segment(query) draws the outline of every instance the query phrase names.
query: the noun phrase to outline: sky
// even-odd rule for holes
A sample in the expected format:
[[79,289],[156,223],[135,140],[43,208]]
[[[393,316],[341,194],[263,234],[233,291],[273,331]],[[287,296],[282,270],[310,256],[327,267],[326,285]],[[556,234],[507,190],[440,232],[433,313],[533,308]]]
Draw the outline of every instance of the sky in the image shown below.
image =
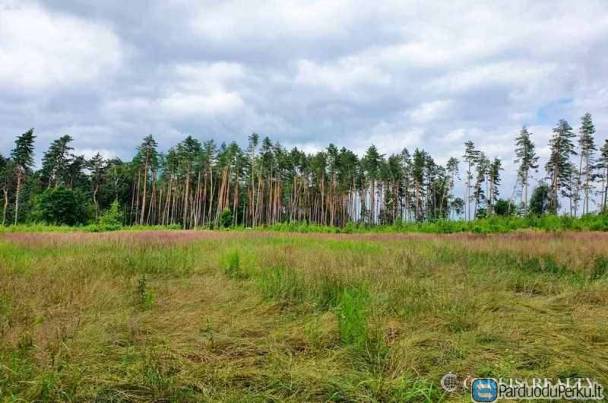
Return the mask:
[[490,157],[502,157],[506,170],[503,188],[512,188],[513,140],[523,124],[529,127],[542,158],[548,154],[547,142],[558,119],[565,118],[576,128],[584,112],[593,114],[598,142],[603,142],[608,132],[608,0],[405,1],[291,0],[270,1],[88,0],[0,0],[0,153],[9,153],[16,135],[35,127],[38,161],[51,140],[70,133],[77,151],[88,156],[99,150],[105,155],[129,159],[144,136],[153,133],[164,151],[187,136],[246,144],[248,134],[256,133],[311,152],[325,148],[330,142],[362,153],[372,142],[385,154],[418,147],[427,150],[442,164],[451,156],[462,156],[464,142],[470,139]]

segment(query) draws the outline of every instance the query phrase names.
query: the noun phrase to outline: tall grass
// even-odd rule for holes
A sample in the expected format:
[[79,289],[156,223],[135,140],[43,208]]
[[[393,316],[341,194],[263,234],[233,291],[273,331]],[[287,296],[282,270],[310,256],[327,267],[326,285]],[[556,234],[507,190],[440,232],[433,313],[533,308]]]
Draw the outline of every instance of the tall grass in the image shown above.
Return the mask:
[[366,289],[362,287],[353,287],[344,289],[340,297],[337,313],[341,340],[344,345],[352,346],[356,349],[364,349],[369,339],[368,329],[369,295]]
[[561,377],[570,374],[593,377],[606,384],[608,353],[608,233],[530,232],[489,235],[320,236],[274,233],[143,233],[132,232],[108,234],[3,234],[0,244],[0,391],[5,401],[331,401],[438,401],[465,396],[444,396],[437,382],[448,370],[464,376]]

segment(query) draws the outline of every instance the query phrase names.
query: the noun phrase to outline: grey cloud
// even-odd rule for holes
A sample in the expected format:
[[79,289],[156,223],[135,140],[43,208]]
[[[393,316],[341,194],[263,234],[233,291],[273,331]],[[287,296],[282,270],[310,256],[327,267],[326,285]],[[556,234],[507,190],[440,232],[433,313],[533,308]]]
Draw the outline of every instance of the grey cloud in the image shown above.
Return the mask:
[[2,125],[0,152],[9,152],[14,136],[33,126],[39,135],[39,153],[54,138],[67,132],[76,138],[76,146],[84,152],[96,149],[128,158],[142,137],[152,132],[164,149],[188,135],[244,143],[248,134],[255,131],[284,143],[313,151],[331,142],[361,151],[373,141],[386,153],[422,146],[442,161],[462,154],[462,143],[469,138],[510,164],[513,137],[524,123],[532,127],[539,144],[546,141],[556,120],[563,117],[575,125],[585,111],[593,113],[600,139],[605,138],[608,121],[608,4],[604,1],[538,1],[448,2],[327,0],[270,2],[116,1],[91,2],[83,0],[16,1],[0,0],[0,20],[21,22],[0,29],[0,56],[11,57],[9,68],[0,69],[0,121]]

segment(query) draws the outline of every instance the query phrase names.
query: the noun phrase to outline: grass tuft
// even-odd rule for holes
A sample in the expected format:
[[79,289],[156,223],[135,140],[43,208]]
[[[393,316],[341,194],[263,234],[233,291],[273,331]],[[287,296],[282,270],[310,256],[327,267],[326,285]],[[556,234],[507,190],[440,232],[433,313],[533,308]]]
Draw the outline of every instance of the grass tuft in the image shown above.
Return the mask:
[[138,280],[136,293],[137,297],[138,306],[140,306],[143,310],[147,310],[151,309],[154,304],[155,297],[153,292],[149,288],[148,280],[146,275],[142,275]]
[[277,301],[284,304],[295,304],[303,302],[306,292],[304,284],[294,269],[282,266],[278,266],[263,270],[258,278],[258,283],[262,293],[265,298]]

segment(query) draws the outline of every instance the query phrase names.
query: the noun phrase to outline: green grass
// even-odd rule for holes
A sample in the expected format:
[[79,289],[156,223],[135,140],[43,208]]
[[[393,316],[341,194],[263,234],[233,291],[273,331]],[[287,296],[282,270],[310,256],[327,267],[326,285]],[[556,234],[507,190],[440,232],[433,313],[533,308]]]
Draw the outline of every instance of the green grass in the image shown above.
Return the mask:
[[470,401],[463,392],[446,396],[438,385],[442,375],[450,371],[462,376],[525,377],[590,376],[608,385],[608,234],[584,232],[519,232],[504,234],[401,235],[397,234],[292,234],[247,232],[118,232],[110,234],[54,233],[6,233],[0,243],[0,401],[340,401],[411,402]]

